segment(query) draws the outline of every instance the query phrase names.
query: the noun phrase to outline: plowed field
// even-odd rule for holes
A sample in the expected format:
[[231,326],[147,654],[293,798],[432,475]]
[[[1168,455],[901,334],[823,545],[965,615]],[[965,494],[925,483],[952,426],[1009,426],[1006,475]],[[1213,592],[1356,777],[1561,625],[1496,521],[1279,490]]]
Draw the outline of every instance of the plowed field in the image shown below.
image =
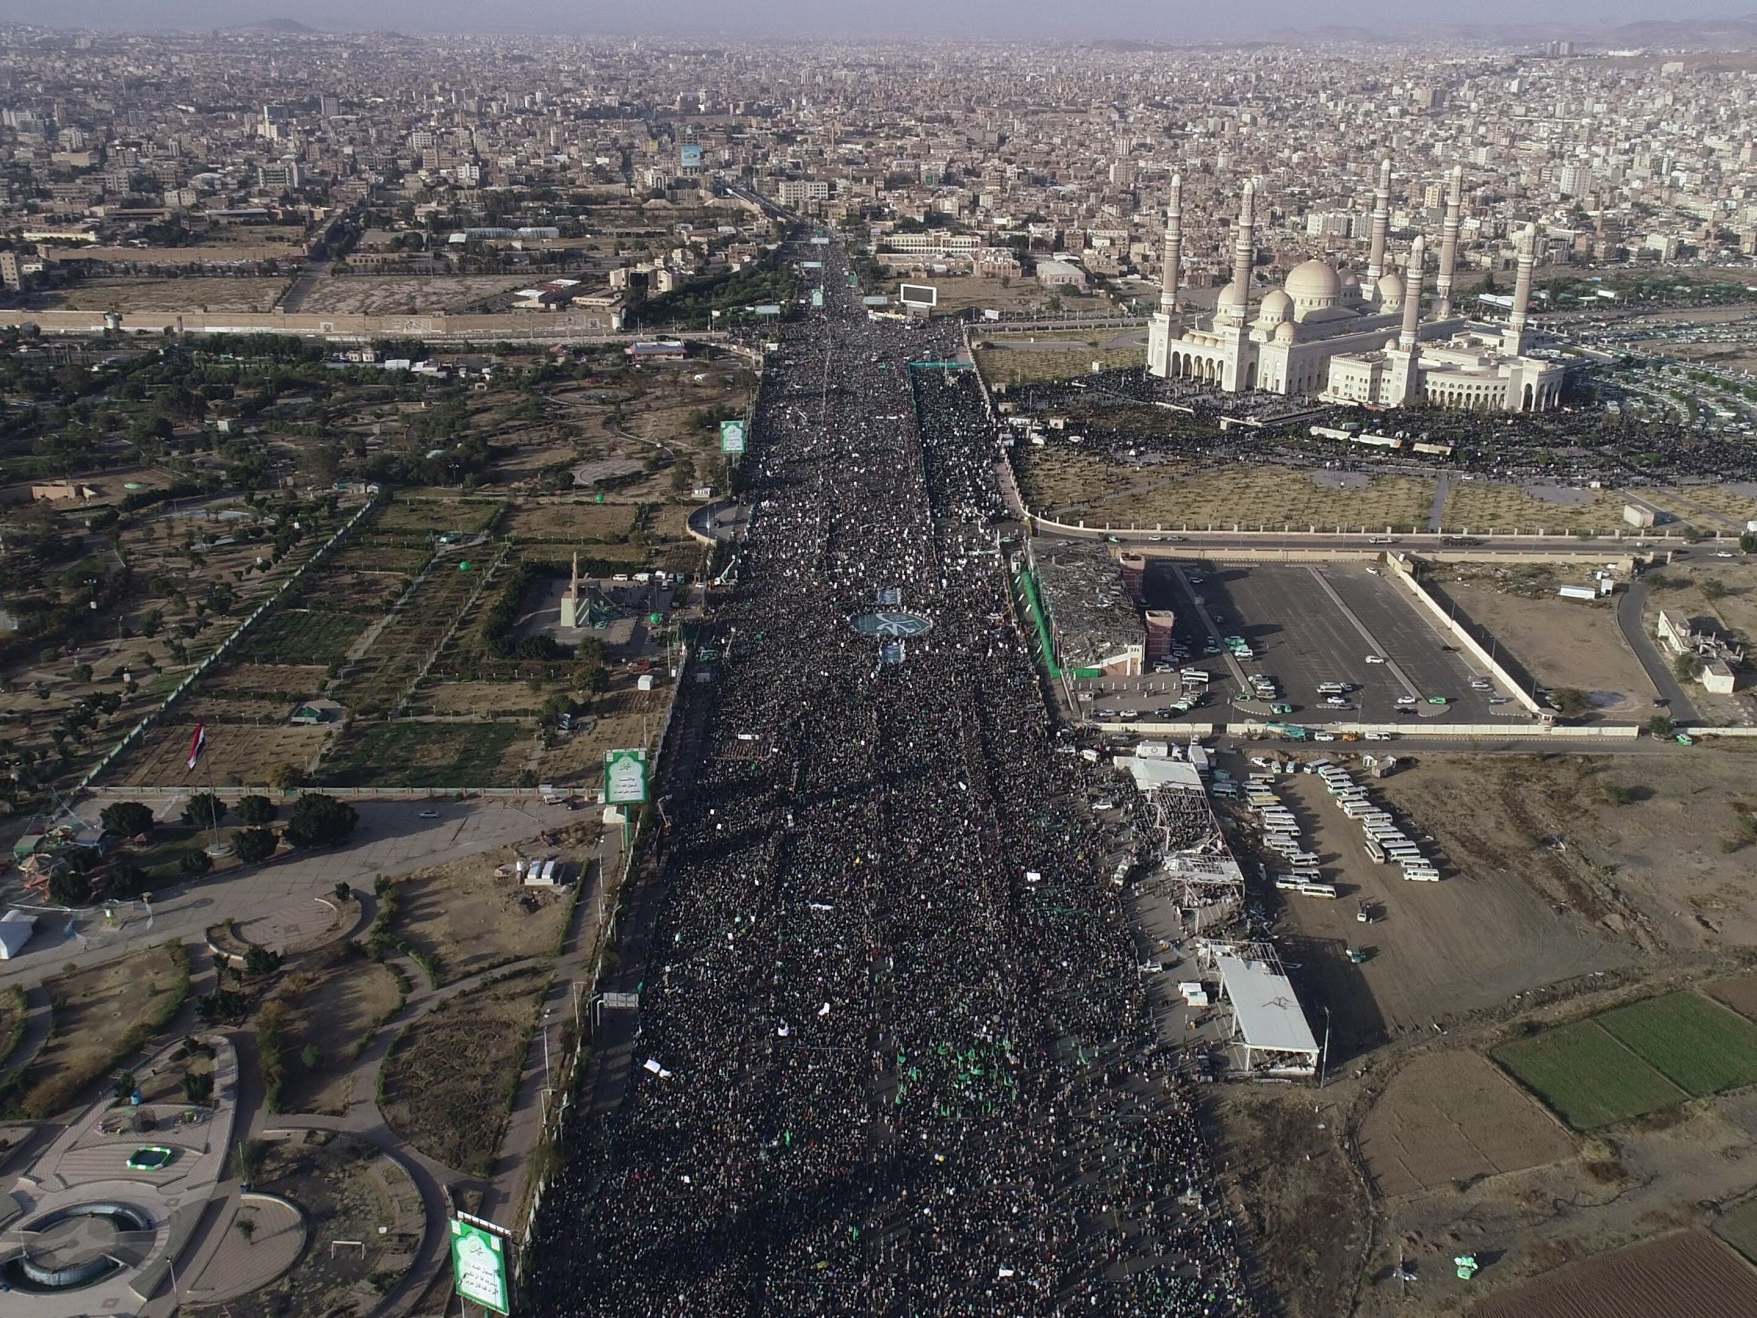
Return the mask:
[[1478,1304],[1470,1310],[1470,1318],[1746,1318],[1757,1313],[1757,1271],[1707,1232],[1691,1230],[1611,1252],[1565,1268]]

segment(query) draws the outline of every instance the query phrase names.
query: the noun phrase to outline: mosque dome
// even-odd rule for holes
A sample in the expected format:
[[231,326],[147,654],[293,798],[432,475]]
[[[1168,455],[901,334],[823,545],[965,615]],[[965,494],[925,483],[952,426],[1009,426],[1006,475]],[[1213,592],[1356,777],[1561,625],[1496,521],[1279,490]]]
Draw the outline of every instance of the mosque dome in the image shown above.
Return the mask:
[[1224,315],[1229,312],[1236,314],[1242,311],[1246,302],[1246,292],[1240,288],[1236,281],[1226,283],[1218,296],[1216,307],[1217,313]]
[[1378,301],[1381,307],[1387,310],[1394,310],[1400,306],[1404,296],[1405,286],[1402,276],[1393,270],[1381,276],[1377,282]]
[[1258,320],[1260,324],[1275,325],[1292,319],[1294,308],[1293,302],[1286,292],[1276,289],[1265,295],[1260,305]]
[[1295,341],[1296,335],[1295,325],[1290,319],[1278,325],[1275,332],[1276,341],[1280,343],[1291,343]]
[[1283,287],[1294,303],[1295,319],[1302,319],[1311,311],[1334,306],[1341,297],[1341,280],[1336,270],[1323,261],[1312,259],[1300,264],[1291,271]]

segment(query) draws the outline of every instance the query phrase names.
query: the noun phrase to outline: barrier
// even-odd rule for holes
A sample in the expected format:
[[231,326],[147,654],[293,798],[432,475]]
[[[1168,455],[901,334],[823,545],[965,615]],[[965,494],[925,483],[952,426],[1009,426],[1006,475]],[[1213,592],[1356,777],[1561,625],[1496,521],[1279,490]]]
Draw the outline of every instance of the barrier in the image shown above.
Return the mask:
[[1403,584],[1421,606],[1431,613],[1471,656],[1488,669],[1503,686],[1511,692],[1516,701],[1534,715],[1544,717],[1547,712],[1530,693],[1522,688],[1492,654],[1477,641],[1475,637],[1440,605],[1416,578],[1410,567],[1407,555],[1397,553],[1384,556],[1391,577]]

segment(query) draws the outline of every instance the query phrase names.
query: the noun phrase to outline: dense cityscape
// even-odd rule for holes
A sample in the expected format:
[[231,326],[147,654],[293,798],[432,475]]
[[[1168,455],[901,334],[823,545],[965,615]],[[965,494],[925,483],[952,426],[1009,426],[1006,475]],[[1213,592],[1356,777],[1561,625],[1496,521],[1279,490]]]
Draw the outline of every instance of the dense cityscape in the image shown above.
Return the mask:
[[612,37],[328,31],[290,19],[199,31],[0,27],[0,1010],[0,1315],[1027,1314],[1720,1318],[1757,1312],[1757,818],[1743,752],[1757,729],[1757,23],[1652,14],[1626,24],[1458,27],[1397,40],[1345,25],[1230,42]]

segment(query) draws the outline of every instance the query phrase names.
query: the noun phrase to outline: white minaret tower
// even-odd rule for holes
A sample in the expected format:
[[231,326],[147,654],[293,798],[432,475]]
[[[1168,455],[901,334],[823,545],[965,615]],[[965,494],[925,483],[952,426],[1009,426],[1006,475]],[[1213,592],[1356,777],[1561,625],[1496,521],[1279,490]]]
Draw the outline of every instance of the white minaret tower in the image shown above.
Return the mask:
[[1399,351],[1412,353],[1416,350],[1418,326],[1420,318],[1420,303],[1424,277],[1425,239],[1419,234],[1412,244],[1405,280],[1405,295],[1401,310],[1402,316],[1398,345]]
[[1162,313],[1171,319],[1175,328],[1180,320],[1178,290],[1181,274],[1181,174],[1174,174],[1171,181],[1164,239],[1164,249],[1160,308]]
[[1462,202],[1462,166],[1455,165],[1451,172],[1441,237],[1434,318],[1440,320],[1448,319],[1452,313],[1452,291],[1460,227]]
[[1366,297],[1377,304],[1377,281],[1385,272],[1385,248],[1388,231],[1391,175],[1391,161],[1387,158],[1381,161],[1371,221],[1369,258],[1366,273],[1367,286],[1363,291]]
[[1249,294],[1255,253],[1254,242],[1254,181],[1248,179],[1244,185],[1237,219],[1233,257],[1232,282],[1241,297],[1234,312],[1241,323],[1248,323]]
[[1386,355],[1389,367],[1386,400],[1397,405],[1407,405],[1418,401],[1421,391],[1420,385],[1418,328],[1420,317],[1420,300],[1424,275],[1425,241],[1419,234],[1412,245],[1405,277],[1405,292],[1401,310],[1401,328],[1395,347],[1388,349]]
[[1511,315],[1503,339],[1504,350],[1513,355],[1523,354],[1526,344],[1526,330],[1533,272],[1535,261],[1536,225],[1528,223],[1518,240],[1516,278]]

